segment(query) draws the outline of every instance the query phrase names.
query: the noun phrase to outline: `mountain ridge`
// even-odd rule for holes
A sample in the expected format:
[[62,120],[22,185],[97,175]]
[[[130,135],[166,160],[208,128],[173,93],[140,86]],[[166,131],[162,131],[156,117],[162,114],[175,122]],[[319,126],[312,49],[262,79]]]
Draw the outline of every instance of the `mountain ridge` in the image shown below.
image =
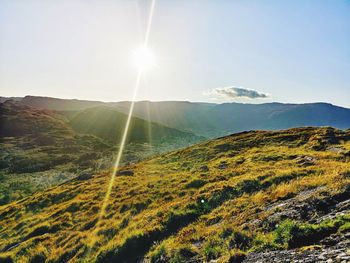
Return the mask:
[[[77,131],[81,133],[93,134],[103,139],[109,140],[114,143],[120,143],[124,129],[124,125],[129,115],[120,112],[115,108],[107,106],[96,106],[76,113],[69,121],[70,125]],[[128,138],[127,136],[127,141],[156,143],[174,141],[180,141],[184,139],[187,139],[191,141],[199,141],[204,139],[192,133],[182,131],[178,129],[165,126],[154,122],[150,122],[136,117],[131,117]]]
[[[166,126],[184,131],[192,132],[197,135],[212,138],[246,130],[273,130],[284,129],[303,126],[331,126],[343,129],[350,128],[350,109],[323,102],[298,104],[292,103],[277,103],[279,102],[256,104],[228,103],[217,104],[209,103],[197,103],[181,101],[154,102],[146,101],[141,101],[134,104],[133,116],[149,121],[158,123]],[[34,103],[37,107],[41,107],[64,111],[81,110],[96,106],[109,106],[114,107],[119,111],[123,113],[128,114],[131,103],[127,101],[121,102],[107,102],[70,100],[46,98],[33,96],[24,98],[24,103],[32,104]]]

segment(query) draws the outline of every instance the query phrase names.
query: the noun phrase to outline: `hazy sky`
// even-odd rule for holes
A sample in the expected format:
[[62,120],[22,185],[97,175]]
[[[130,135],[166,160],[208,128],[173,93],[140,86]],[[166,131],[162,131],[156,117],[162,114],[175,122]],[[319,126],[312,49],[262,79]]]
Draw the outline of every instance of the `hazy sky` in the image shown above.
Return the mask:
[[[180,100],[220,102],[227,99],[240,102],[310,102],[323,101],[350,107],[350,1],[343,0],[315,1],[246,0],[234,1],[191,1],[157,0],[150,35],[149,46],[156,58],[157,66],[147,72],[142,81],[138,96],[138,100]],[[131,62],[133,51],[142,43],[149,10],[149,1],[58,0],[54,1],[0,0],[0,96],[12,96],[37,95],[110,101],[129,100],[132,96],[137,71]],[[250,99],[239,99],[240,94],[256,94]]]

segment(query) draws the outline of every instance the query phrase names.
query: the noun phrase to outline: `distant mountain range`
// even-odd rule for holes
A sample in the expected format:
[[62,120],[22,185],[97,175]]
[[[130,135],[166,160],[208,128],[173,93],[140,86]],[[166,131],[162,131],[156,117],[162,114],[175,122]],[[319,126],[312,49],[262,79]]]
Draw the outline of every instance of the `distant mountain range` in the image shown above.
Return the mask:
[[[159,102],[141,101],[135,103],[133,115],[136,117],[169,127],[184,131],[191,132],[197,135],[209,138],[223,136],[234,132],[238,132],[248,130],[274,130],[305,126],[330,126],[342,129],[350,128],[350,109],[345,108],[326,103],[289,104],[277,103],[253,104],[231,103],[216,104],[210,103],[197,103],[181,101],[167,101]],[[23,104],[39,108],[49,109],[59,111],[67,116],[72,117],[79,111],[99,106],[105,106],[112,107],[117,111],[124,113],[129,112],[130,102],[108,102],[77,100],[70,100],[45,97],[27,96],[20,100]],[[5,100],[2,97],[0,101]]]

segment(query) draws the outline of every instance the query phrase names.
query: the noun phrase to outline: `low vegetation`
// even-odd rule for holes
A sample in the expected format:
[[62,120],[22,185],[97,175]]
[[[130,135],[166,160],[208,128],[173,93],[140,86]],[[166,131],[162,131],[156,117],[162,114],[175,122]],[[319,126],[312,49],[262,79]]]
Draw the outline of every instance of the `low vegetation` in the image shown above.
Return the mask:
[[219,262],[240,262],[251,252],[296,248],[319,244],[320,240],[333,234],[349,232],[349,215],[346,211],[340,215],[326,218],[336,203],[348,200],[350,191],[350,131],[342,131],[331,128],[300,128],[281,131],[269,132],[255,131],[236,134],[203,143],[122,167],[120,171],[129,171],[128,175],[117,173],[110,197],[106,204],[106,212],[101,215],[100,211],[111,174],[108,170],[76,178],[21,200],[0,207],[0,254],[4,262],[137,262],[142,259],[148,262],[204,262],[212,260]]

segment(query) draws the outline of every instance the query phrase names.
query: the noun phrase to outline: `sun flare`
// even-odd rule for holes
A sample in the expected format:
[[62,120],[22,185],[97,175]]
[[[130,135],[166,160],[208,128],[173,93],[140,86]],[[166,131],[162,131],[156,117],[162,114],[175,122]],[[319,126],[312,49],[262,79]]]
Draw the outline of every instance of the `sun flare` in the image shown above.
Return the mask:
[[155,59],[154,55],[151,50],[147,47],[145,46],[141,46],[134,51],[133,56],[133,61],[135,66],[141,70],[148,70],[154,67],[155,65]]

